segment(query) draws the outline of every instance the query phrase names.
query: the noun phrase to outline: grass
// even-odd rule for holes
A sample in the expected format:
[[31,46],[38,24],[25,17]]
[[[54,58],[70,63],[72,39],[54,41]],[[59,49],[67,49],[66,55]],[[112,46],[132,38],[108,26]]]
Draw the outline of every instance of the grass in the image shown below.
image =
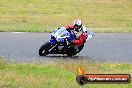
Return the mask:
[[[93,62],[89,63],[85,62],[87,61],[82,61],[74,63],[68,63],[64,62],[58,63],[53,62],[48,64],[34,64],[36,63],[28,64],[16,64],[18,63],[10,64],[3,61],[0,61],[0,87],[5,88],[78,88],[82,87],[76,82],[76,76],[78,73],[79,72],[78,69],[80,66],[84,69],[85,69],[86,73],[103,74],[111,73],[115,74],[120,73],[126,74],[125,73],[132,75],[132,64],[101,64]],[[83,88],[131,88],[132,86],[131,82],[130,84],[88,84],[83,86]]]
[[61,26],[65,26],[69,24],[71,24],[74,19],[81,19],[86,27],[91,28],[91,31],[96,32],[132,32],[132,1],[130,0],[0,0],[0,32],[11,32],[15,31],[22,32],[49,32],[53,30],[53,29]]

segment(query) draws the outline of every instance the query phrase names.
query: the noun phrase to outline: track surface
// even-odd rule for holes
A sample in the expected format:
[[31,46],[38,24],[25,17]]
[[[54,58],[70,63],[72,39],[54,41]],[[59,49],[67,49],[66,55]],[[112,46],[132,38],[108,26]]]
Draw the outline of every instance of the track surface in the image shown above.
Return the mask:
[[31,62],[35,62],[39,61],[42,62],[46,62],[46,63],[52,60],[56,59],[56,61],[62,60],[62,59],[70,62],[73,61],[82,59],[89,60],[94,60],[102,62],[110,62],[124,63],[132,63],[132,33],[95,33],[94,37],[87,41],[83,50],[78,54],[76,56],[69,59],[65,56],[61,55],[50,55],[46,57],[41,57],[38,55],[38,51],[41,45],[46,42],[50,39],[50,33],[15,33],[1,32],[0,35],[0,56],[3,57],[7,58],[7,60],[12,61],[14,61],[22,63],[22,62],[26,63]]

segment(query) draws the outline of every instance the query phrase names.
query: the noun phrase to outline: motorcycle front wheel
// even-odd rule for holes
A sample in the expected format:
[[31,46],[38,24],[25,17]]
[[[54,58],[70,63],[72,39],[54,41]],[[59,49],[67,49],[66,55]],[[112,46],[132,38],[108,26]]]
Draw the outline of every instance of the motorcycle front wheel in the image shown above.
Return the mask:
[[41,46],[39,50],[39,55],[41,56],[45,56],[49,54],[49,51],[48,50],[52,48],[52,46],[50,42],[47,42]]

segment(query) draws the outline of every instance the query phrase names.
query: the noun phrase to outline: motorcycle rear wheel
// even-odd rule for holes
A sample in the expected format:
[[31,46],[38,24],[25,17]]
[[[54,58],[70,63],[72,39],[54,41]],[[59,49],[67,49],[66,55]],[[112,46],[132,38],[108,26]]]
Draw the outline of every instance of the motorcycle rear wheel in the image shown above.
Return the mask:
[[74,51],[75,53],[75,49],[71,48],[70,48],[67,53],[67,56],[70,57],[74,56],[75,55]]
[[81,51],[83,49],[84,45],[83,43],[82,45],[78,47],[79,49],[79,50],[78,52],[75,48],[71,47],[69,51],[68,49],[67,55],[70,57],[71,57],[75,55]]
[[49,51],[48,50],[52,48],[51,43],[49,42],[47,42],[41,46],[39,50],[39,55],[41,56],[45,56],[49,54]]

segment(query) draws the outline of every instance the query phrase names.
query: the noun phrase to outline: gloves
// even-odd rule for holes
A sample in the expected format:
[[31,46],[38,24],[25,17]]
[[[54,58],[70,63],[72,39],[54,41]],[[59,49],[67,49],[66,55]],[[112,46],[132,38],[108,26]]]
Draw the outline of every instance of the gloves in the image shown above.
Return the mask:
[[74,44],[74,40],[67,40],[70,44]]

